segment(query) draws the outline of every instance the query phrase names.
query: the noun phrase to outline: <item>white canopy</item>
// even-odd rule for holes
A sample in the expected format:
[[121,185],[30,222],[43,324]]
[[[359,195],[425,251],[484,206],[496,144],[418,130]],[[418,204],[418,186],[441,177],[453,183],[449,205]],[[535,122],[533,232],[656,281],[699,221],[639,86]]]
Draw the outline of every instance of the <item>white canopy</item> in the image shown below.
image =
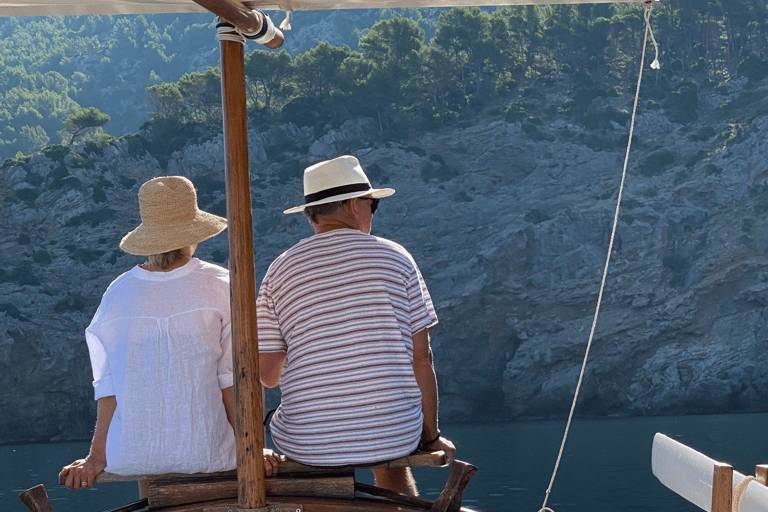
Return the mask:
[[[192,0],[0,0],[0,17],[17,16],[74,15],[109,14],[139,14],[189,12],[205,12],[205,9]],[[433,7],[448,7],[460,5],[523,5],[557,3],[570,4],[585,4],[623,2],[643,3],[647,0],[255,0],[244,3],[256,9],[269,10],[313,10],[373,8]]]

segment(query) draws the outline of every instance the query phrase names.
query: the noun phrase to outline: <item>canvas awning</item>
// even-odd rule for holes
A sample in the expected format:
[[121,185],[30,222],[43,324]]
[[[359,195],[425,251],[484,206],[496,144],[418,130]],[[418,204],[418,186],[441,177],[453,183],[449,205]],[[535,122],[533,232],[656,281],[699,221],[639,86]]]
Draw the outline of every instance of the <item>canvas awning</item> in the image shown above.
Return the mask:
[[[90,15],[95,14],[141,14],[187,12],[206,12],[203,8],[192,0],[0,0],[0,16]],[[375,8],[434,7],[450,7],[460,5],[475,5],[479,6],[498,5],[523,5],[557,3],[567,4],[624,3],[645,3],[645,0],[469,0],[258,0],[245,2],[254,9],[271,10],[311,10]]]

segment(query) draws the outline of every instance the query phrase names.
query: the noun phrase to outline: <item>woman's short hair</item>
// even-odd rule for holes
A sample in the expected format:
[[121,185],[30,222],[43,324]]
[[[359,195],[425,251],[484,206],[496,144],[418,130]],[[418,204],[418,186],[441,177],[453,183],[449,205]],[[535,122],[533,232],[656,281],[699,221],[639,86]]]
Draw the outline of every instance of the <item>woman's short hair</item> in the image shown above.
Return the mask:
[[347,200],[339,201],[310,206],[305,207],[303,211],[311,223],[316,224],[317,222],[317,216],[321,216],[333,214],[342,208],[342,206]]
[[156,268],[164,270],[170,267],[178,260],[184,256],[185,247],[162,253],[148,256],[148,259],[150,267]]

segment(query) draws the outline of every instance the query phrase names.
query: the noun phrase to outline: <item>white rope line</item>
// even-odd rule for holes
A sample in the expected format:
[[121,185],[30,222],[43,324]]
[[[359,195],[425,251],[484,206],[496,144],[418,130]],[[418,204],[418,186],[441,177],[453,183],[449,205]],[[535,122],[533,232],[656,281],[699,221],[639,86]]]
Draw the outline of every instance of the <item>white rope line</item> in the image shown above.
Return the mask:
[[222,24],[217,25],[217,39],[220,41],[227,41],[238,42],[245,45],[245,38],[241,32],[235,27],[229,24]]
[[758,480],[753,476],[747,476],[735,487],[733,491],[732,506],[732,512],[739,512],[741,500],[746,489],[750,482]]
[[624,162],[622,175],[614,217],[608,251],[602,277],[599,293],[589,337],[580,373],[562,441],[550,482],[545,494],[544,500],[539,512],[555,512],[550,508],[546,506],[559,468],[583,379],[593,339],[601,304],[614,241],[627,170],[633,134],[643,72],[648,36],[650,32],[656,52],[656,58],[652,66],[658,66],[658,47],[655,41],[650,24],[650,14],[652,5],[649,1],[646,5],[645,17],[646,29],[636,90],[630,126],[629,137]]

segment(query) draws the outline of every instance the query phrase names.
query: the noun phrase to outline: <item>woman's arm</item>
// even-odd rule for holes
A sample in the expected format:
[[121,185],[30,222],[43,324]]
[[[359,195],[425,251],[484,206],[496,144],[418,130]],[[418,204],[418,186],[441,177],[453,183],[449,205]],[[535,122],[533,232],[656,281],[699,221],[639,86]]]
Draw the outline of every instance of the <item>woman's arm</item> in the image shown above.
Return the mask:
[[107,465],[106,454],[106,442],[108,429],[115,411],[117,403],[115,396],[106,396],[97,400],[97,420],[89,454],[86,458],[77,460],[63,468],[59,475],[61,478],[66,477],[65,485],[71,489],[75,489],[93,486],[97,475],[101,473]]

